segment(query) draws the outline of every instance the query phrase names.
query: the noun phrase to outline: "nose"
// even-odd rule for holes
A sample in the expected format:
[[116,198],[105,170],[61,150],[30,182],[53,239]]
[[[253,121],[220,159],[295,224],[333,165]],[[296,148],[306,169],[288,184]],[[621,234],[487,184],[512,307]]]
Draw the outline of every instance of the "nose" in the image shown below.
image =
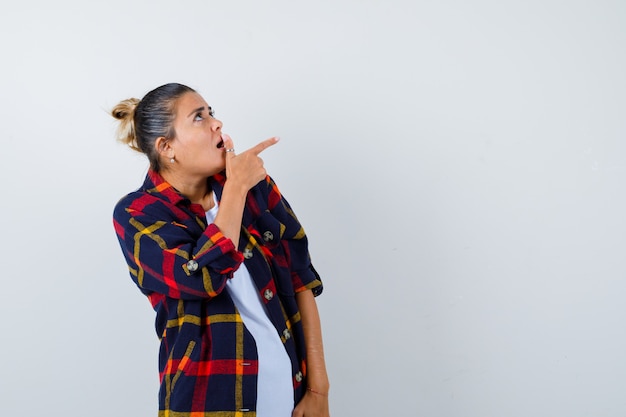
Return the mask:
[[216,132],[222,129],[222,123],[220,120],[213,118],[211,120],[210,127],[212,131]]

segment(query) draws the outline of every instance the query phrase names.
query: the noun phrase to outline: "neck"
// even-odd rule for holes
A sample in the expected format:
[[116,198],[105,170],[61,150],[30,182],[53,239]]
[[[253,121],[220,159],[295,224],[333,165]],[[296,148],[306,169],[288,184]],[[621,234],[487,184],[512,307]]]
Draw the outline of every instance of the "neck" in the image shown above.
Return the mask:
[[209,210],[214,204],[211,190],[207,187],[207,178],[192,178],[187,176],[183,176],[175,172],[170,171],[166,171],[160,173],[163,178],[183,195],[189,199],[192,203],[202,205],[205,211]]

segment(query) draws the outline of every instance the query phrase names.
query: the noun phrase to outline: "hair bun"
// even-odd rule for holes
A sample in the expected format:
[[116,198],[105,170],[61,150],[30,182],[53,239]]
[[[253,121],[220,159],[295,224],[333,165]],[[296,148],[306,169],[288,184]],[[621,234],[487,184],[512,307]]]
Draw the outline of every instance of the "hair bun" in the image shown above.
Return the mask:
[[137,151],[142,152],[138,145],[135,130],[134,121],[135,111],[140,100],[135,98],[131,98],[122,101],[115,106],[112,110],[111,113],[114,118],[120,121],[120,124],[117,131],[117,140],[127,145],[132,149]]
[[135,98],[131,98],[122,101],[116,105],[112,111],[112,116],[119,120],[122,120],[128,117],[134,117],[134,112],[139,102],[139,100]]

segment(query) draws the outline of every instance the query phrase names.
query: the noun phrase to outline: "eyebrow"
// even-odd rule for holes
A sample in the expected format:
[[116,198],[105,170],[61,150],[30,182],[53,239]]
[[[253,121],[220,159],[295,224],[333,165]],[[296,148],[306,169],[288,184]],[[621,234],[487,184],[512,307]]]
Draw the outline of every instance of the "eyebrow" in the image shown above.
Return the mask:
[[[189,114],[187,117],[193,116],[192,115],[203,111],[206,108],[203,106],[196,109],[195,109],[191,112]],[[209,105],[208,108],[209,113],[212,109]]]

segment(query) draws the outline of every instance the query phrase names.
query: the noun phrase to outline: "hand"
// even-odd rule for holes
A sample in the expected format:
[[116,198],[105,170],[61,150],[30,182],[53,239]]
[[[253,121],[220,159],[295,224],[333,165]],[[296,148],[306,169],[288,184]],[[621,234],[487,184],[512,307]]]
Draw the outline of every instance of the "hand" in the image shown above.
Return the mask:
[[[242,153],[237,155],[234,151],[226,152],[225,158],[226,174],[227,180],[235,183],[241,186],[246,193],[249,190],[265,178],[267,174],[263,164],[263,160],[258,156],[261,152],[278,142],[279,138],[275,137],[263,141]],[[234,149],[234,145],[232,140],[229,135],[223,134],[225,152],[227,149]]]
[[292,417],[329,417],[329,405],[327,396],[307,391],[301,401],[297,405],[292,413]]

